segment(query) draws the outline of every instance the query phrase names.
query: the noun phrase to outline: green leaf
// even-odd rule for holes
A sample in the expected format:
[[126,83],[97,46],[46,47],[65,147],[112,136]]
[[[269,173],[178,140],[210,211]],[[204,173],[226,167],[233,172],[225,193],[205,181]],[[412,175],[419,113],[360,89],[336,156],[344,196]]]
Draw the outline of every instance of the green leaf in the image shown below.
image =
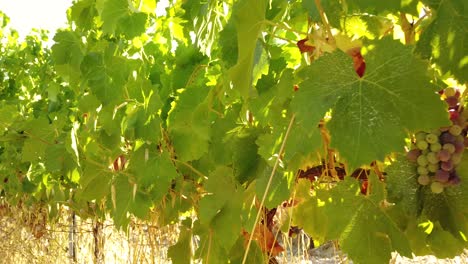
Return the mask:
[[232,248],[235,243],[241,232],[241,223],[242,225],[240,214],[241,216],[242,205],[243,191],[236,191],[233,195],[228,201],[222,209],[214,218],[211,225],[221,246],[228,251]]
[[437,258],[452,258],[463,253],[466,244],[464,245],[449,232],[446,231],[441,228],[440,225],[435,225],[435,226],[431,233],[427,238],[427,242]]
[[[321,190],[317,190],[316,196],[308,197],[309,195],[303,190],[298,192],[299,197],[306,200],[298,205],[297,211],[293,213],[294,222],[302,224],[307,232],[314,235],[320,241],[327,241],[339,238],[340,243],[344,251],[355,261],[359,263],[386,263],[391,257],[391,252],[396,250],[402,255],[407,256],[411,255],[410,245],[403,232],[398,228],[396,224],[386,213],[375,198],[367,198],[360,193],[360,182],[354,178],[346,177],[344,181],[340,182],[329,191]],[[303,219],[310,219],[314,221],[306,221]],[[299,189],[304,189],[305,185]]]
[[103,23],[102,29],[104,33],[113,34],[117,26],[119,20],[123,17],[130,12],[129,9],[129,2],[126,0],[105,0],[103,6],[101,11],[100,9],[100,13]]
[[409,161],[405,155],[400,154],[391,165],[386,168],[386,174],[387,172],[386,180],[388,196],[388,201],[396,204],[396,206],[401,208],[407,215],[416,216],[420,213],[421,201],[419,200],[420,186],[417,181],[416,164]]
[[181,228],[181,229],[178,240],[176,244],[172,246],[170,246],[167,253],[169,258],[171,258],[173,264],[190,264],[191,262],[191,247],[192,235],[190,231],[185,228]]
[[207,180],[205,184],[205,188],[208,193],[200,199],[199,214],[200,223],[204,225],[208,225],[213,219],[221,210],[226,205],[227,201],[231,199],[236,192],[234,183],[232,175],[233,175],[232,170],[227,167],[218,167],[215,171],[211,173]]
[[118,25],[116,29],[116,33],[126,35],[127,39],[131,39],[140,35],[146,31],[146,25],[148,17],[148,15],[144,13],[132,13],[132,14],[124,16],[119,20]]
[[65,168],[68,163],[73,162],[73,158],[67,151],[64,145],[62,144],[54,144],[47,146],[47,147],[45,151],[44,160],[44,164],[47,169],[51,172],[54,172],[59,171]]
[[355,210],[355,214],[350,220],[349,224],[340,238],[340,240],[343,251],[347,252],[351,259],[359,263],[387,263],[391,258],[391,253],[396,250],[401,254],[405,256],[411,256],[411,250],[408,241],[405,236],[398,228],[391,219],[374,204],[370,200],[364,199],[363,203]]
[[100,167],[90,162],[84,164],[83,172],[81,173],[79,182],[82,188],[81,192],[78,192],[78,196],[82,199],[87,201],[98,200],[103,198],[110,193],[110,184],[112,180],[112,174],[110,169]]
[[432,87],[427,74],[427,64],[412,55],[412,49],[390,39],[386,38],[372,43],[371,50],[364,56],[366,61],[366,71],[362,79],[355,73],[349,56],[339,51],[324,55],[301,72],[304,79],[291,103],[300,121],[316,126],[328,110],[332,108],[332,118],[327,125],[331,135],[331,146],[337,149],[342,157],[348,161],[348,165],[352,169],[364,164],[368,165],[374,160],[383,160],[389,153],[402,150],[404,145],[405,129],[413,131],[422,130],[429,130],[437,127],[449,125],[448,117],[443,103]]
[[468,24],[466,17],[467,8],[466,1],[462,0],[449,0],[445,1],[437,1],[438,4],[432,5],[433,9],[432,20],[430,24],[424,29],[417,44],[416,52],[426,59],[430,59],[439,66],[444,73],[450,73],[456,77],[460,83],[465,83],[468,79],[468,45],[466,45],[468,38],[467,32]]
[[129,69],[127,66],[127,60],[121,57],[117,57],[105,58],[105,54],[92,52],[85,56],[80,68],[83,75],[88,81],[88,83],[94,95],[105,105],[113,102],[114,103],[120,102],[123,98],[124,85],[126,84],[127,77],[129,74]]
[[239,128],[231,132],[231,134],[226,136],[224,144],[230,144],[231,148],[231,157],[232,166],[234,170],[234,174],[238,182],[242,183],[251,181],[264,171],[266,164],[258,153],[258,148],[255,143],[261,130],[257,128]]
[[243,98],[246,99],[255,95],[254,87],[252,87],[253,81],[254,57],[258,39],[263,26],[263,24],[267,7],[267,1],[263,0],[254,1],[242,0],[234,6],[232,17],[235,21],[234,24],[237,30],[238,52],[238,57],[237,64],[229,70],[229,75],[233,83],[235,89],[237,89]]
[[327,230],[329,228],[328,219],[323,208],[324,203],[316,198],[309,195],[311,187],[310,181],[305,179],[300,179],[296,187],[296,200],[302,201],[294,208],[292,217],[293,221],[293,224],[302,227],[304,231],[316,240],[323,243],[325,239]]
[[37,118],[39,119],[34,119],[27,123],[24,132],[28,137],[24,142],[22,153],[22,161],[26,162],[27,161],[34,162],[44,157],[46,149],[53,142],[51,142],[54,138],[54,133],[52,125],[50,125],[48,120],[43,117]]
[[179,175],[167,152],[161,153],[154,152],[155,146],[145,144],[135,151],[130,158],[129,163],[128,172],[135,175],[137,182],[141,188],[148,188],[152,190],[152,201],[159,202],[168,193],[174,179],[178,178]]
[[85,0],[83,1],[75,2],[71,8],[69,9],[71,10],[70,15],[71,20],[75,22],[79,28],[87,29],[91,29],[93,27],[94,23],[94,19],[97,14],[97,11],[94,6],[94,1],[96,0]]
[[137,105],[131,105],[127,110],[127,116],[124,121],[123,126],[125,132],[126,138],[131,139],[139,139],[143,140],[147,142],[151,142],[155,143],[159,142],[161,135],[161,126],[160,128],[161,121],[159,117],[145,111],[141,106]]
[[209,90],[205,87],[189,87],[180,96],[175,106],[169,115],[168,122],[169,131],[173,145],[177,154],[177,158],[183,161],[189,161],[198,159],[207,152],[211,133],[210,124],[210,120],[213,116],[208,104],[204,102]]
[[16,105],[3,105],[0,109],[0,131],[4,131],[8,129],[14,122],[18,116],[18,112],[17,107]]
[[[281,204],[284,201],[289,199],[290,193],[290,187],[294,178],[293,173],[284,172],[276,171],[273,177],[269,187],[264,205],[267,208],[274,208]],[[266,167],[263,172],[258,178],[255,185],[256,189],[257,196],[260,200],[264,196],[267,185],[272,171],[272,167]]]
[[114,222],[117,227],[125,229],[128,225],[130,221],[128,214],[131,211],[134,200],[133,195],[133,184],[130,183],[128,178],[122,175],[118,175],[115,180],[113,184],[115,187],[115,206],[113,216]]
[[52,53],[52,57],[54,61],[56,71],[65,78],[70,80],[70,82],[74,83],[78,83],[80,76],[80,65],[82,61],[84,56],[83,52],[82,43],[78,34],[74,32],[68,31],[60,31],[55,34],[54,38],[55,44],[51,47]]

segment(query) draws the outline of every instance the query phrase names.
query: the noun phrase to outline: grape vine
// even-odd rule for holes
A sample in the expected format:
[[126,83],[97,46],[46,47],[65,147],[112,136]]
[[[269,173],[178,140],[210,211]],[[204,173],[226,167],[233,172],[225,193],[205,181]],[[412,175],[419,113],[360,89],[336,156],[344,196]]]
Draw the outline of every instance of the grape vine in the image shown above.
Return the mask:
[[[466,4],[461,0],[430,1],[424,0],[368,2],[364,1],[276,0],[171,1],[164,15],[156,15],[155,10],[159,2],[152,0],[78,0],[68,10],[69,25],[55,33],[52,48],[45,47],[46,33],[39,30],[22,40],[8,26],[8,17],[0,12],[2,47],[0,51],[0,202],[41,211],[41,226],[57,218],[61,206],[67,206],[79,217],[104,219],[110,216],[118,227],[125,230],[133,219],[148,220],[157,219],[157,226],[179,224],[179,240],[167,250],[173,263],[188,263],[192,260],[215,263],[262,263],[283,254],[285,248],[276,240],[277,232],[301,228],[319,245],[333,239],[355,263],[387,263],[394,251],[404,256],[433,254],[439,257],[450,257],[461,253],[468,243],[468,156],[463,154],[467,145],[466,79],[468,75],[466,37]],[[277,221],[277,206],[287,213]]]

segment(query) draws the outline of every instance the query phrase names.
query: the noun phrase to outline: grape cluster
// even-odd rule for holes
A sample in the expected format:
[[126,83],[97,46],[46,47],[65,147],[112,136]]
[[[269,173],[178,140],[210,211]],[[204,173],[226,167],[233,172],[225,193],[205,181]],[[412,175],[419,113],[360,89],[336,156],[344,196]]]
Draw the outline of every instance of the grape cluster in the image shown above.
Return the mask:
[[466,118],[463,112],[463,107],[459,104],[460,94],[460,90],[450,87],[439,92],[448,105],[448,109],[452,125],[428,132],[418,132],[413,139],[412,144],[412,148],[407,154],[408,159],[417,163],[418,183],[422,185],[430,185],[432,193],[442,193],[445,187],[456,185],[460,184],[460,179],[455,169],[461,161],[466,142],[467,127],[466,124]]

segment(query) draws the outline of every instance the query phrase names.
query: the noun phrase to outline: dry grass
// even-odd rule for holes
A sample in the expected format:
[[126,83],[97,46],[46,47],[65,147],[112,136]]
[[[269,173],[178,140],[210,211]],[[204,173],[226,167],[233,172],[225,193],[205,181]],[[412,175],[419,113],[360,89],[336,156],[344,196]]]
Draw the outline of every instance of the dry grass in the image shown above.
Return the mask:
[[[75,217],[74,230],[72,226],[73,219],[71,211],[65,207],[60,208],[59,215],[61,216],[57,222],[48,222],[45,208],[35,207],[26,209],[19,206],[11,208],[0,201],[0,264],[7,263],[19,264],[24,263],[132,263],[171,263],[167,256],[167,249],[176,242],[179,232],[176,225],[160,228],[150,221],[146,222],[135,220],[131,222],[127,232],[118,231],[110,220],[100,222],[90,219],[85,220]],[[286,251],[277,256],[278,263],[318,263],[322,264],[353,263],[339,249],[337,243],[329,242],[317,248],[311,250],[309,238],[301,232],[293,238],[278,232],[278,240]],[[425,263],[450,264],[468,264],[468,257],[466,253],[451,259],[438,259],[433,256],[416,257],[412,259],[403,258],[395,253],[390,263],[394,264]]]
[[73,231],[72,224],[72,212],[62,207],[60,212],[61,218],[55,223],[47,222],[47,216],[43,214],[45,210],[35,209],[26,210],[16,207],[8,207],[0,204],[0,263],[135,263],[171,263],[167,258],[167,248],[177,240],[178,230],[176,226],[171,226],[163,228],[159,228],[149,223],[135,220],[129,225],[128,232],[118,231],[111,221],[100,222],[89,219],[83,220],[76,216]]

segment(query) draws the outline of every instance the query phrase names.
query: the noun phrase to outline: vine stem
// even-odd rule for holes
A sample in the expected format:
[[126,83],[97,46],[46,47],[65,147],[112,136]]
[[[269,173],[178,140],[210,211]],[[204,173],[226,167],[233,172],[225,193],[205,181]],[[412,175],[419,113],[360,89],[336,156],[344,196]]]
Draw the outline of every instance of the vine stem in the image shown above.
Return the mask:
[[328,35],[328,40],[332,42],[333,43],[335,43],[334,37],[333,37],[330,25],[328,22],[327,17],[326,19],[325,14],[321,4],[320,0],[315,0],[315,5],[316,5],[320,15],[322,22],[324,25],[327,31]]
[[258,23],[260,23],[267,24],[276,27],[280,28],[286,31],[295,33],[299,35],[306,35],[309,33],[305,32],[302,32],[289,27],[286,23],[284,24],[280,24],[273,22],[269,20],[264,20]]
[[171,158],[172,161],[176,163],[179,163],[185,166],[191,170],[196,174],[201,177],[205,179],[209,178],[201,172],[196,169],[188,163],[186,162],[181,161],[174,158]]
[[283,141],[278,154],[276,161],[274,165],[270,176],[261,201],[259,206],[259,210],[257,214],[255,219],[253,228],[250,234],[249,238],[243,258],[242,264],[245,264],[249,250],[257,224],[258,220],[259,222],[260,215],[262,212],[261,208],[262,208],[265,202],[267,194],[272,182],[273,177],[276,171],[281,158],[280,158],[283,152],[293,123],[295,119],[295,113],[291,118]]

